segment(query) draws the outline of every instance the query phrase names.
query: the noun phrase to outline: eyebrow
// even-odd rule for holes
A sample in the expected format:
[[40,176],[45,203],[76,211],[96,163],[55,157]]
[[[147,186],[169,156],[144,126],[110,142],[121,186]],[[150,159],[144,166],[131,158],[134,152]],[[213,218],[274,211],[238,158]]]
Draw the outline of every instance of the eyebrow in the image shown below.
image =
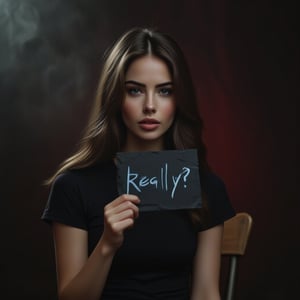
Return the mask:
[[[130,81],[125,81],[125,85],[129,84],[138,85],[136,86],[146,87],[146,85],[142,83],[132,80],[128,80]],[[169,85],[173,85],[174,84],[170,81],[168,82],[166,82],[156,85],[156,87],[161,87]]]

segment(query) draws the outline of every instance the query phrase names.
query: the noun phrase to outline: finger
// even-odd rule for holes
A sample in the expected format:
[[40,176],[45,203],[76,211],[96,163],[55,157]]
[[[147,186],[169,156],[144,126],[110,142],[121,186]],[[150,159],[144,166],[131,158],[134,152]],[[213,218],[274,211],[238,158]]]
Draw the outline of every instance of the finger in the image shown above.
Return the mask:
[[139,211],[138,207],[136,205],[129,201],[126,201],[115,207],[109,207],[109,206],[105,208],[105,216],[108,217],[112,215],[118,214],[126,210],[132,210],[135,218],[138,217]]
[[136,204],[140,203],[140,199],[135,195],[129,194],[122,194],[122,195],[118,197],[107,205],[109,207],[115,207],[126,201],[128,201],[132,202]]
[[111,225],[117,223],[126,219],[135,219],[135,216],[133,210],[129,210],[131,209],[120,212],[122,213],[111,215],[107,220],[107,222],[112,226],[114,225]]
[[112,230],[117,233],[120,232],[122,232],[128,228],[133,226],[134,224],[134,220],[132,218],[128,218],[126,219],[125,219],[121,221],[117,222],[113,224],[112,225]]

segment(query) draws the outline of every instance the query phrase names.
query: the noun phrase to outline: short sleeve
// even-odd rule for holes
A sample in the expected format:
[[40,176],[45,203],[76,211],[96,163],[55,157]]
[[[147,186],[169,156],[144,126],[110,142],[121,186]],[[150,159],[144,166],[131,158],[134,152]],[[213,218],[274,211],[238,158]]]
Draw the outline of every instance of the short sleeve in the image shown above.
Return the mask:
[[208,213],[204,223],[200,225],[199,231],[203,231],[223,223],[227,220],[231,218],[235,215],[235,211],[231,203],[224,183],[221,178],[214,174],[210,173],[206,177],[203,182],[202,187],[207,203]]
[[65,224],[70,226],[79,228],[87,230],[87,224],[85,212],[84,204],[81,198],[79,186],[76,181],[76,177],[71,173],[65,173],[58,176],[53,183],[51,187],[47,203],[45,208],[41,217],[42,220],[50,224],[53,222],[57,222]]

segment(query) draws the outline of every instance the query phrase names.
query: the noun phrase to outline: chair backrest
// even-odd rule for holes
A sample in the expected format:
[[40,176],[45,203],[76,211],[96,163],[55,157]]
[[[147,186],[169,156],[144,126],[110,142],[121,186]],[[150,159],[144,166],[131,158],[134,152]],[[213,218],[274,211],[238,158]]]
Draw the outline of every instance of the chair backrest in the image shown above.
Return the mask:
[[223,239],[221,252],[223,256],[230,256],[230,261],[228,273],[228,277],[226,291],[226,300],[232,300],[234,292],[235,286],[236,276],[238,257],[244,255],[246,250],[247,245],[249,236],[251,231],[253,222],[252,217],[249,213],[243,212],[239,212],[232,218],[224,222],[224,226]]

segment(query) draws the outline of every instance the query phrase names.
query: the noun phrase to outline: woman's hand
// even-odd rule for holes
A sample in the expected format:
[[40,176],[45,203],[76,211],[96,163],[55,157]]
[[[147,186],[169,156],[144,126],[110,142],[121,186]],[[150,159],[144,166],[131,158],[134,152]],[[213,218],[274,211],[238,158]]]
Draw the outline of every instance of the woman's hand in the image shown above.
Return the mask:
[[124,237],[124,230],[134,225],[134,220],[139,216],[139,210],[137,206],[140,202],[139,198],[137,196],[128,194],[123,194],[108,204],[104,208],[104,229],[102,237],[102,243],[105,245],[108,252],[114,252],[122,245]]

